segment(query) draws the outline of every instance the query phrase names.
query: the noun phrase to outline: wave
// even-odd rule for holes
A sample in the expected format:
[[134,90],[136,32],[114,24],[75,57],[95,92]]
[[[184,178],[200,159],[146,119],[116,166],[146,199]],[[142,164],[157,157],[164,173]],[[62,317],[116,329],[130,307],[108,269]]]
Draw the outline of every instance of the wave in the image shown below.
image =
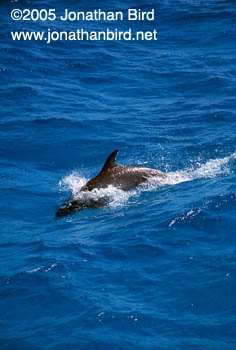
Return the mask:
[[201,164],[199,162],[194,164],[189,168],[173,172],[168,172],[166,178],[152,178],[146,183],[131,191],[124,191],[112,185],[101,189],[95,189],[89,192],[80,192],[81,187],[89,180],[74,170],[70,175],[64,177],[59,183],[60,191],[71,191],[73,199],[82,199],[86,200],[90,199],[97,200],[103,198],[109,198],[109,206],[115,207],[124,205],[129,199],[131,197],[137,196],[140,192],[154,190],[163,186],[171,186],[185,182],[205,178],[212,178],[221,175],[229,174],[231,170],[230,162],[236,160],[236,151],[228,156],[221,158],[211,159],[205,163]]
[[194,165],[190,168],[183,170],[172,172],[167,173],[167,178],[163,179],[162,184],[173,185],[188,181],[204,178],[212,178],[221,175],[230,173],[231,169],[230,162],[236,159],[236,151],[228,156],[221,158],[211,159],[205,163],[201,164],[199,162]]
[[213,197],[207,200],[200,204],[200,207],[196,208],[193,208],[178,215],[174,217],[168,225],[170,227],[174,225],[188,222],[192,222],[201,215],[207,217],[207,215],[211,215],[217,214],[217,213],[220,209],[228,207],[230,209],[225,212],[228,214],[230,210],[233,212],[235,211],[236,201],[236,194],[234,193],[231,193],[227,194],[221,194]]

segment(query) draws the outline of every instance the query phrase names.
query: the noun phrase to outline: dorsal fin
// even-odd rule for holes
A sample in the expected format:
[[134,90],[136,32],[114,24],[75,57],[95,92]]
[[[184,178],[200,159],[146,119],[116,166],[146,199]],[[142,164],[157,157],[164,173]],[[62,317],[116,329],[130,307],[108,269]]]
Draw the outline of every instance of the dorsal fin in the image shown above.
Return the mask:
[[107,159],[100,173],[103,173],[118,165],[115,163],[116,157],[117,152],[118,154],[118,150],[116,150],[112,152]]

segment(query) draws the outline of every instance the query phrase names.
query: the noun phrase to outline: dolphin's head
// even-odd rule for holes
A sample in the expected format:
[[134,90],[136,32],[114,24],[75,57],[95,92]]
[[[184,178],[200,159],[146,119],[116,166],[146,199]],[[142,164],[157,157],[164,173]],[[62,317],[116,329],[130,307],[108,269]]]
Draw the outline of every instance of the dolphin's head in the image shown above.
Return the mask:
[[66,202],[60,206],[56,213],[56,217],[60,217],[64,216],[69,215],[87,208],[97,208],[106,206],[108,199],[107,197],[104,197],[96,199],[90,198],[85,198],[73,199],[71,198]]
[[68,215],[81,210],[87,207],[85,201],[79,200],[68,200],[68,201],[62,204],[59,208],[56,213],[56,217],[60,217]]

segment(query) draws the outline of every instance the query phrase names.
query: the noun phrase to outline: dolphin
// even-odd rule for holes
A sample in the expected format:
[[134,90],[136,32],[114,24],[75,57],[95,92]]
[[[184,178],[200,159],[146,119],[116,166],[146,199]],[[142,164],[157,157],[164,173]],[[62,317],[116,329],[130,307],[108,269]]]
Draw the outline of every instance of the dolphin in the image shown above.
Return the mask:
[[[166,177],[166,174],[158,170],[152,168],[137,166],[129,166],[124,165],[116,164],[116,156],[119,150],[115,150],[110,154],[105,163],[102,169],[99,174],[88,181],[85,185],[81,187],[80,192],[86,193],[90,192],[95,189],[99,189],[109,187],[107,186],[112,185],[124,191],[128,191],[149,180],[154,177],[162,179]],[[95,199],[85,195],[84,197],[75,199],[72,195],[66,203],[62,204],[56,213],[57,217],[68,215],[86,208],[97,208],[102,207],[106,205],[109,199],[106,195],[98,199]]]

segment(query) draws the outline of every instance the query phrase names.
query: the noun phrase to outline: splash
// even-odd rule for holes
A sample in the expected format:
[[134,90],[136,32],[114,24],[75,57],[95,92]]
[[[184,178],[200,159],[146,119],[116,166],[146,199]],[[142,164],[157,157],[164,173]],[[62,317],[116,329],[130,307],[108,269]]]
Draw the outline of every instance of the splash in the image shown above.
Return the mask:
[[155,177],[146,183],[131,191],[124,191],[111,185],[102,189],[95,189],[91,191],[84,192],[80,192],[81,187],[89,180],[79,174],[80,173],[74,171],[73,173],[63,178],[59,183],[61,191],[71,191],[74,199],[81,199],[86,200],[90,199],[97,200],[103,198],[108,198],[109,206],[113,207],[122,206],[132,197],[137,196],[142,191],[147,191],[154,190],[160,187],[168,185],[170,186],[193,180],[204,178],[212,178],[224,174],[228,174],[230,171],[230,162],[236,159],[236,151],[230,155],[222,158],[212,159],[202,164],[198,162],[194,164],[189,168],[173,172],[168,172],[166,177],[164,178]]
[[128,191],[126,192],[114,186],[110,185],[108,187],[99,189],[93,189],[92,191],[80,192],[81,187],[89,180],[83,177],[77,172],[73,172],[73,173],[63,178],[59,183],[59,185],[62,191],[71,191],[74,199],[80,199],[87,200],[91,199],[98,200],[102,198],[109,198],[109,205],[113,207],[121,206],[128,201],[129,198],[137,193],[137,191]]
[[203,164],[201,164],[198,162],[190,168],[183,170],[172,172],[167,173],[167,177],[161,181],[160,185],[173,185],[185,182],[203,178],[213,178],[217,176],[230,173],[230,162],[236,159],[236,151],[230,155],[226,157],[216,159],[212,159]]
[[69,175],[65,177],[59,182],[59,186],[62,192],[70,190],[71,191],[73,196],[75,196],[79,193],[80,189],[83,185],[85,185],[88,180],[84,177],[83,177],[78,173],[74,171]]

